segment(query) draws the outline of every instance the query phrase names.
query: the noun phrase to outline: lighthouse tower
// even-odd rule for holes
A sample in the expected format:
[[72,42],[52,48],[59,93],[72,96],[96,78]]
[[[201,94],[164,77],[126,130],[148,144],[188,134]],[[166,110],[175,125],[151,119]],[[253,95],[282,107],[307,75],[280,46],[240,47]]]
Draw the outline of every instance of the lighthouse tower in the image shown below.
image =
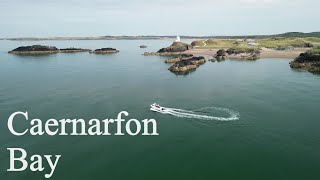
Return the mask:
[[175,42],[181,42],[180,37],[181,36],[177,36],[177,40],[176,38]]

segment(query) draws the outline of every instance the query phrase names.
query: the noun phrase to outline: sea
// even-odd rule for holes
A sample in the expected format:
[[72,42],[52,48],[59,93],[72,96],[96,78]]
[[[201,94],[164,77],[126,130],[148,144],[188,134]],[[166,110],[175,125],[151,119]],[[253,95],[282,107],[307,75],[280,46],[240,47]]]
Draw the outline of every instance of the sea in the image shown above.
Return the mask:
[[[44,172],[33,172],[28,168],[22,172],[7,172],[9,165],[9,152],[7,148],[23,148],[28,152],[28,158],[34,154],[44,155],[49,154],[62,156],[51,179],[55,180],[67,180],[109,179],[113,180],[174,179],[189,180],[202,179],[243,180],[283,180],[320,179],[320,75],[289,68],[289,62],[293,59],[261,59],[254,61],[227,60],[220,62],[207,62],[194,71],[181,74],[172,73],[168,69],[171,65],[163,62],[169,57],[155,56],[143,56],[144,51],[152,52],[171,44],[171,40],[106,40],[48,41],[14,41],[0,40],[0,49],[0,180],[18,180],[45,179],[44,174],[50,172],[48,165],[44,162]],[[8,130],[7,123],[9,116],[16,111],[28,112],[29,121],[21,119],[15,121],[15,129],[20,130],[30,127],[30,119],[39,118],[44,122],[50,118],[61,119],[65,118],[97,119],[115,118],[120,111],[127,111],[130,115],[125,119],[156,119],[158,136],[129,135],[119,136],[33,136],[29,134],[24,136],[15,136]],[[118,49],[119,53],[103,55],[84,53],[64,53],[36,56],[22,56],[6,53],[16,47],[36,44],[54,46],[61,48],[73,47],[95,49],[105,47],[112,47]],[[172,110],[171,114],[166,114],[150,111],[151,103],[157,103]],[[140,45],[147,45],[147,48],[139,48]]]

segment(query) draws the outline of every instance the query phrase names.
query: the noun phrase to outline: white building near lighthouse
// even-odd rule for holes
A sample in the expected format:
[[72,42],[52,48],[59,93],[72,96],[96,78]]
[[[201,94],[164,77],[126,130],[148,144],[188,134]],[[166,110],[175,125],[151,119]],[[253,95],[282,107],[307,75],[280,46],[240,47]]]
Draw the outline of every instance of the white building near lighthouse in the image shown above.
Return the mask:
[[181,42],[180,37],[181,36],[177,36],[177,40],[176,38],[175,42]]

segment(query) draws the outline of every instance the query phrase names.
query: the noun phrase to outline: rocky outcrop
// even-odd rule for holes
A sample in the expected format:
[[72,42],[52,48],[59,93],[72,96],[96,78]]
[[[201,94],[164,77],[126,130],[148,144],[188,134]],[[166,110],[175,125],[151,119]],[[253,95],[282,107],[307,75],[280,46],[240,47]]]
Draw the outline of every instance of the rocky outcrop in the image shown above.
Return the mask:
[[195,64],[188,60],[181,60],[183,61],[179,61],[177,62],[169,68],[170,71],[175,72],[181,72],[190,70],[195,69],[199,66]]
[[243,60],[254,61],[260,58],[260,54],[257,54],[253,53],[251,54],[241,54],[240,56],[242,61]]
[[197,40],[195,41],[194,41],[190,44],[194,47],[203,45],[203,41],[201,40]]
[[227,58],[227,54],[225,50],[224,49],[220,49],[220,51],[219,49],[214,57],[218,60],[216,61],[226,60]]
[[202,56],[198,56],[200,57],[192,57],[189,59],[187,59],[187,60],[192,62],[193,64],[200,65],[204,64],[206,61],[204,57]]
[[237,58],[243,60],[247,60],[252,61],[256,60],[260,58],[260,51],[259,49],[251,48],[230,48],[226,51],[230,57],[232,54],[234,58]]
[[110,54],[120,52],[116,49],[112,48],[100,48],[102,49],[97,49],[93,51],[90,51],[90,53],[97,54]]
[[156,52],[146,52],[142,55],[147,56],[177,56],[183,54],[183,52],[166,52],[162,53]]
[[172,58],[170,58],[166,60],[165,59],[165,63],[174,63],[182,60],[186,60],[191,58],[194,56],[191,54],[181,54],[183,55],[176,56]]
[[62,53],[68,53],[83,52],[90,52],[91,50],[90,49],[86,49],[78,48],[70,47],[72,48],[68,48],[60,49],[61,54]]
[[193,48],[190,44],[179,42],[174,42],[171,46],[164,48],[161,49],[157,52],[160,53],[176,52],[181,52],[192,49]]
[[208,59],[208,61],[212,62],[216,62],[216,59],[212,58],[214,59]]
[[248,54],[254,54],[252,53],[256,54],[260,54],[260,50],[259,49],[251,48],[230,48],[226,51],[229,55],[234,54],[245,54],[243,53]]
[[304,53],[302,53],[295,59],[289,63],[291,68],[294,68],[306,70],[313,73],[320,73],[320,49],[316,49],[312,50],[309,50]]
[[170,67],[169,70],[173,72],[182,72],[191,70],[195,70],[198,66],[205,63],[206,62],[204,57],[202,56],[198,56],[200,57],[192,57],[188,59],[182,60],[175,62],[175,64]]
[[34,45],[30,46],[22,46],[12,50],[7,53],[20,54],[43,54],[58,53],[59,51],[59,49],[53,46],[47,46],[38,45]]
[[141,45],[140,48],[147,48],[147,46],[145,45]]

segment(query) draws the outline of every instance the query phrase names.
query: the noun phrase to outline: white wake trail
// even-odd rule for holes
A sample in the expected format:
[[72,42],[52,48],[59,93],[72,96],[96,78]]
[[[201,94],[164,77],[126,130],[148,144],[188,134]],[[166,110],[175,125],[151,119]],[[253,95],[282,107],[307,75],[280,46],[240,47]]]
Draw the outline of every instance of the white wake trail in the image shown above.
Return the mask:
[[[169,108],[164,107],[166,110],[165,114],[169,114],[178,117],[194,119],[211,120],[225,121],[229,121],[238,120],[240,117],[239,113],[232,110],[226,108],[216,107],[206,107],[198,109],[194,111],[184,110],[183,109]],[[196,111],[207,110],[210,109],[216,110],[220,111],[223,111],[230,115],[228,117],[224,117],[205,115],[201,114],[198,112],[194,112]],[[208,113],[207,111],[206,113]]]

